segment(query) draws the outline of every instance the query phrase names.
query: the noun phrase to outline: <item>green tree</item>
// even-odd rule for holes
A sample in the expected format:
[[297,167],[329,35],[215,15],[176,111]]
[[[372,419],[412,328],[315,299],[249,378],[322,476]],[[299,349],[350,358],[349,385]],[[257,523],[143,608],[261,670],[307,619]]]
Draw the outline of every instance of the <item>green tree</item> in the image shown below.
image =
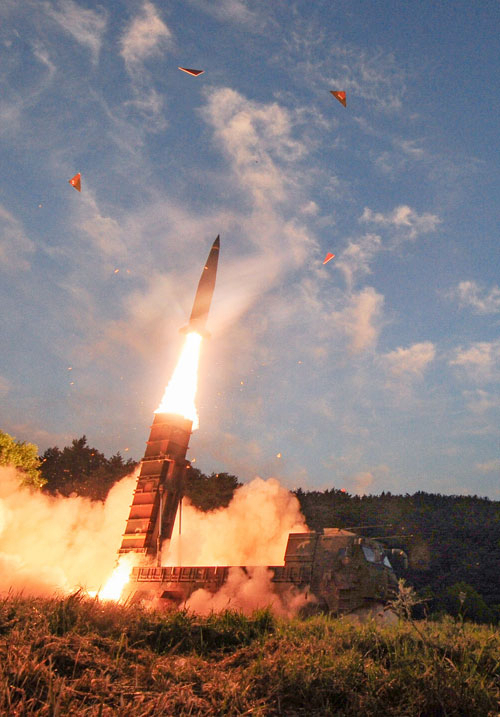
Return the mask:
[[103,453],[89,446],[85,435],[78,439],[74,439],[71,446],[67,446],[61,451],[57,446],[47,449],[42,457],[41,471],[46,481],[44,491],[53,494],[68,496],[74,493],[96,500],[104,500],[113,484],[132,471],[137,463],[130,459],[125,462],[119,452],[108,460]]
[[40,460],[38,456],[38,448],[35,444],[17,441],[7,433],[0,430],[0,465],[13,466],[19,470],[22,474],[22,484],[28,486],[39,489],[43,486],[46,481],[40,473]]
[[222,507],[226,507],[232,499],[235,490],[241,485],[236,476],[225,473],[212,473],[208,476],[204,474],[199,470],[195,468],[191,468],[188,472],[185,491],[186,495],[194,506],[204,511],[213,510]]
[[480,594],[470,585],[463,581],[461,581],[447,588],[442,598],[442,602],[446,612],[454,616],[480,623],[493,623],[495,619],[495,614],[494,610],[490,609]]

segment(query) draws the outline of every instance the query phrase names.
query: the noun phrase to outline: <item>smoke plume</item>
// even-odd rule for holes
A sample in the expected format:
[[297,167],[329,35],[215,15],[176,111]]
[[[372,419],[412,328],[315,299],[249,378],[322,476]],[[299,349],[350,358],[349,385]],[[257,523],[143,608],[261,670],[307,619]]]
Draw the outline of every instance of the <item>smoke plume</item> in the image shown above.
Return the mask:
[[105,503],[91,501],[81,497],[54,497],[20,486],[20,477],[14,468],[1,467],[0,472],[0,594],[12,590],[39,596],[51,596],[55,593],[66,593],[81,587],[90,590],[98,590],[113,571],[137,477],[133,475],[124,478],[112,488]]
[[168,565],[201,566],[206,565],[251,566],[245,570],[234,566],[225,585],[215,595],[203,589],[194,592],[185,604],[187,608],[201,614],[232,608],[247,613],[259,608],[268,607],[280,615],[294,615],[311,597],[292,589],[278,597],[271,582],[272,573],[264,566],[283,565],[289,532],[302,532],[307,530],[298,500],[275,479],[271,478],[265,481],[257,477],[253,481],[237,489],[228,507],[205,513],[188,504],[182,509],[182,534],[178,535],[179,515],[177,519],[171,543],[164,548],[161,564]]
[[182,508],[182,535],[178,534],[179,514],[175,524],[171,544],[165,546],[162,557],[162,565],[202,566],[207,565],[259,566],[266,565],[282,565],[289,533],[306,531],[307,527],[301,514],[298,499],[273,478],[266,480],[257,478],[236,490],[229,507],[203,513],[187,503]]
[[[11,590],[37,596],[50,596],[68,593],[81,587],[89,591],[100,590],[113,572],[138,473],[125,477],[111,489],[105,504],[76,496],[66,497],[46,495],[21,486],[19,473],[13,468],[0,468],[0,595]],[[203,590],[195,591],[186,604],[189,610],[203,614],[228,608],[249,612],[260,607],[270,607],[279,614],[290,615],[307,601],[307,596],[294,591],[278,597],[272,589],[271,573],[265,566],[282,565],[289,533],[307,530],[297,499],[275,479],[264,480],[257,478],[238,489],[228,507],[205,513],[196,509],[185,500],[182,512],[182,534],[178,535],[179,514],[171,543],[166,545],[162,557],[162,565],[201,566],[206,565],[251,566],[245,570],[235,566],[230,572],[229,579],[216,595]]]
[[200,589],[194,592],[186,602],[186,608],[202,615],[207,615],[213,612],[218,612],[228,609],[240,611],[247,614],[261,608],[269,608],[278,615],[290,617],[296,614],[300,608],[316,600],[310,593],[293,588],[289,589],[278,595],[273,588],[271,581],[272,573],[264,566],[245,569],[235,567],[231,568],[227,581],[217,593],[213,594],[206,590]]

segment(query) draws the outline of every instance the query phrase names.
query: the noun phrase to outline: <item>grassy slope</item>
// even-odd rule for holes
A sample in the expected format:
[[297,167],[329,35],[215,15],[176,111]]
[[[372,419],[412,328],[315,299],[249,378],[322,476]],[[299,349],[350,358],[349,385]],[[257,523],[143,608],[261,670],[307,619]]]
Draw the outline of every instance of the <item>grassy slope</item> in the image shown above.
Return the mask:
[[203,618],[182,612],[161,615],[137,608],[100,603],[77,595],[51,600],[12,596],[0,602],[0,714],[15,715],[188,715],[362,715],[492,716],[500,713],[500,635],[489,627],[450,622],[430,623],[403,623],[396,627],[358,626],[320,616],[303,621],[281,621],[265,610],[249,618],[230,612]]

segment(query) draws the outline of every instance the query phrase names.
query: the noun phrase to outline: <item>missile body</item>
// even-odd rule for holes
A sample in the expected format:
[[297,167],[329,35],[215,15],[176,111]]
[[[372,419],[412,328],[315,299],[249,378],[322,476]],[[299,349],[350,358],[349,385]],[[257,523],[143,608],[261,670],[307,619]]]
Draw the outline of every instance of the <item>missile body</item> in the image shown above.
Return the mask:
[[210,251],[205,265],[201,275],[195,297],[191,314],[188,325],[182,328],[180,332],[187,333],[193,331],[205,337],[210,336],[206,330],[206,324],[214,290],[215,285],[220,245],[220,237],[217,236]]

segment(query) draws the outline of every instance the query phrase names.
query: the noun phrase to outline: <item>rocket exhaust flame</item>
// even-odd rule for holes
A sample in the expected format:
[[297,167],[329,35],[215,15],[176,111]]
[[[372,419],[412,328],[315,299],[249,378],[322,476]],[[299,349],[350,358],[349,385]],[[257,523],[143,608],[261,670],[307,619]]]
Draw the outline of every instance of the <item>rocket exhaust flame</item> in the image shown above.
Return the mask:
[[197,388],[197,376],[199,357],[202,338],[200,334],[191,331],[187,336],[177,365],[158,408],[155,413],[177,414],[193,422],[193,430],[197,429],[199,424],[198,416],[195,404],[195,399]]
[[133,554],[128,554],[120,557],[118,564],[112,574],[103,587],[97,593],[98,599],[105,601],[119,601],[125,586],[129,580],[131,572],[135,562]]
[[197,429],[199,424],[197,412],[194,402],[197,388],[197,371],[202,337],[208,335],[206,331],[206,323],[214,291],[220,246],[220,239],[218,235],[211,248],[201,275],[198,285],[188,325],[180,331],[187,334],[185,343],[178,364],[168,385],[160,405],[155,413],[177,414],[193,422],[192,430]]

